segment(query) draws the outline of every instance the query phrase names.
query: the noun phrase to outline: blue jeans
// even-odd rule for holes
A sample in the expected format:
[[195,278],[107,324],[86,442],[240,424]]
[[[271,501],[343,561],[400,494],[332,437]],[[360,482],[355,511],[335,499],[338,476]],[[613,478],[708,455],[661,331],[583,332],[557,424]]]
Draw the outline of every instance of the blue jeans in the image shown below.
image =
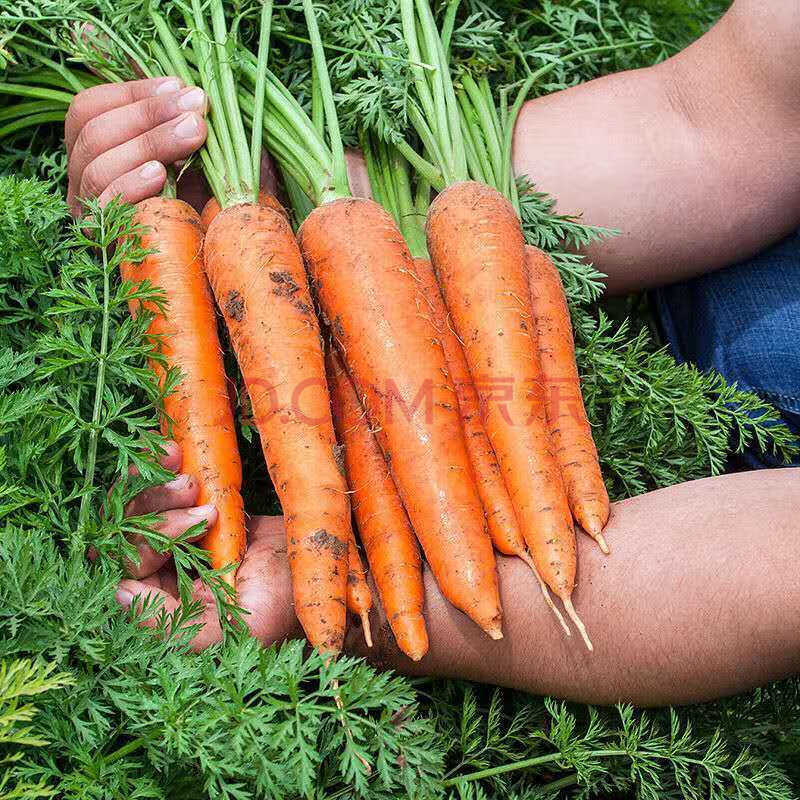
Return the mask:
[[[675,358],[680,362],[693,362],[702,370],[715,369],[729,381],[758,394],[777,409],[788,426],[800,435],[800,230],[793,235],[748,261],[654,292],[655,307],[664,335]],[[746,467],[755,468],[779,466],[775,457],[752,448],[740,457]]]

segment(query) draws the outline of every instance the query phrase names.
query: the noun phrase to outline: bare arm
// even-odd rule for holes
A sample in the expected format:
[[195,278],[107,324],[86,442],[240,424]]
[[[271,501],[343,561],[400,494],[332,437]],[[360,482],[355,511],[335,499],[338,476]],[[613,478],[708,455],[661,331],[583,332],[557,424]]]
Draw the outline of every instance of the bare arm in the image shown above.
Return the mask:
[[560,212],[582,214],[587,222],[620,230],[623,234],[589,251],[598,268],[609,274],[609,289],[618,292],[672,282],[738,261],[778,240],[800,225],[800,5],[794,0],[739,0],[712,30],[677,56],[656,67],[612,75],[525,104],[515,131],[514,164],[517,174],[527,174],[543,190],[557,198]]
[[[576,635],[567,639],[543,601],[531,571],[522,561],[498,556],[504,616],[504,639],[496,643],[444,600],[430,572],[426,573],[426,614],[431,650],[417,665],[399,653],[379,606],[371,613],[374,647],[366,651],[360,626],[350,625],[347,649],[400,672],[469,679],[598,704],[627,700],[642,705],[677,704],[714,699],[800,672],[800,579],[797,566],[800,561],[800,468],[736,474],[682,484],[615,504],[606,534],[613,553],[605,558],[587,536],[579,535],[579,584],[573,597],[594,640],[595,652],[589,655]],[[237,574],[238,602],[252,613],[246,619],[253,633],[265,643],[304,635],[294,616],[283,519],[279,517],[251,518],[248,550]],[[141,495],[131,512],[168,511],[162,531],[177,536],[181,515],[197,501],[197,484],[183,478]],[[127,608],[137,595],[161,595],[169,612],[178,606],[174,569],[140,546],[141,559],[159,571],[121,582],[116,598]],[[195,597],[205,602],[204,627],[193,643],[198,650],[221,638],[213,597],[198,584]],[[168,458],[169,468],[178,469],[181,455],[171,443]]]
[[[683,484],[615,504],[606,534],[613,553],[605,558],[587,536],[579,539],[579,583],[573,598],[592,636],[596,652],[587,653],[576,635],[567,640],[542,602],[532,573],[520,560],[498,557],[504,610],[504,640],[494,643],[443,599],[429,573],[426,582],[426,609],[431,645],[430,653],[416,666],[396,652],[384,621],[373,624],[377,660],[402,672],[463,678],[581,701],[604,704],[625,700],[644,705],[677,704],[707,700],[741,691],[800,671],[800,577],[797,566],[800,555],[800,468],[737,474]],[[352,630],[350,637],[356,643],[360,634]]]

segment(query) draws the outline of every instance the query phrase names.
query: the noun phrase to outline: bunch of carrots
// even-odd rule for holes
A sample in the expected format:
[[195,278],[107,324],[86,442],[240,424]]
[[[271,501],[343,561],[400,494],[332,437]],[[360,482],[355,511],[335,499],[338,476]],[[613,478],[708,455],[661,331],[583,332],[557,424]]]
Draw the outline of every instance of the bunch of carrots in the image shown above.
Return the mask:
[[[165,404],[164,428],[182,445],[185,469],[199,476],[202,503],[216,503],[220,516],[203,543],[235,593],[235,569],[247,547],[237,441],[216,319],[222,318],[251,402],[265,461],[284,513],[295,610],[311,644],[333,654],[343,648],[348,611],[361,618],[368,645],[373,597],[353,529],[361,540],[375,589],[400,650],[418,661],[429,647],[424,614],[423,554],[444,596],[496,640],[502,638],[502,612],[494,550],[529,564],[542,596],[568,634],[571,630],[550,595],[555,594],[591,650],[591,643],[570,598],[576,581],[576,522],[608,553],[603,534],[610,507],[581,395],[569,314],[559,274],[546,254],[524,244],[507,151],[490,178],[464,159],[461,133],[465,103],[456,98],[443,43],[426,0],[401,0],[403,27],[412,63],[442,67],[415,73],[414,92],[429,145],[416,154],[364,138],[374,200],[351,197],[333,93],[311,0],[302,2],[313,53],[315,89],[310,117],[268,67],[272,3],[262,1],[258,53],[242,52],[240,73],[232,71],[229,22],[223,0],[194,0],[173,7],[190,33],[185,48],[172,32],[176,22],[150,10],[156,33],[145,74],[174,74],[205,89],[210,99],[209,134],[199,160],[215,197],[200,215],[170,192],[139,204],[136,214],[151,253],[142,264],[125,264],[122,277],[133,286],[145,280],[164,289],[167,308],[149,308],[162,356],[153,369],[179,368],[183,380]],[[286,181],[296,215],[306,217],[296,232],[278,199],[259,190],[262,143],[268,146]],[[496,155],[503,131],[489,123],[482,141]]]

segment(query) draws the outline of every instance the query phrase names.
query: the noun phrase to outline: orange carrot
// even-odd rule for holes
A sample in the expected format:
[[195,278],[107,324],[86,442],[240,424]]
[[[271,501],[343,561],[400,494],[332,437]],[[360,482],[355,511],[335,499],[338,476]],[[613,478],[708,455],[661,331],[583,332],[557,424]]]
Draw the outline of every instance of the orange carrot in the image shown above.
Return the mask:
[[585,411],[577,368],[570,315],[559,274],[548,255],[539,249],[528,246],[526,250],[526,262],[531,288],[532,313],[546,393],[545,400],[548,420],[572,513],[579,525],[596,541],[605,554],[609,551],[602,533],[610,514],[609,498],[603,479],[589,421]]
[[495,451],[521,529],[542,578],[560,599],[591,650],[591,645],[571,601],[577,567],[575,532],[559,465],[555,456],[546,418],[542,378],[531,330],[530,290],[525,273],[524,241],[520,222],[511,204],[495,189],[476,182],[463,182],[450,185],[433,202],[428,213],[427,236],[429,252],[485,411],[486,430]]
[[223,314],[252,405],[267,466],[282,505],[285,520],[296,613],[311,644],[329,653],[341,650],[345,631],[349,541],[351,536],[350,510],[345,481],[336,464],[335,442],[319,330],[299,249],[285,217],[273,209],[244,203],[223,209],[211,223],[205,238],[205,267],[217,301]]
[[347,609],[361,620],[365,640],[368,647],[372,646],[371,632],[369,618],[369,613],[372,607],[372,594],[366,579],[366,570],[360,555],[355,537],[351,527],[348,545],[348,566],[346,603]]
[[[167,418],[162,423],[162,431],[176,440],[182,451],[182,471],[196,476],[200,487],[198,504],[214,503],[219,518],[200,543],[210,551],[212,567],[219,569],[241,561],[246,545],[245,519],[241,494],[242,471],[212,297],[202,268],[203,231],[198,215],[188,204],[176,199],[153,197],[138,204],[134,221],[147,228],[142,237],[142,246],[156,251],[137,264],[123,263],[120,268],[123,279],[135,285],[147,280],[164,291],[169,305],[163,313],[151,302],[144,303],[144,307],[155,315],[148,329],[149,334],[161,337],[161,351],[168,367],[179,367],[182,379],[175,392],[166,397],[164,403]],[[164,365],[152,360],[151,367],[163,382],[165,375]],[[140,302],[132,299],[130,309],[134,316],[140,309]],[[223,577],[234,586],[234,572],[230,571]]]
[[409,250],[389,214],[371,200],[348,198],[325,203],[310,214],[300,229],[299,239],[322,308],[373,423],[382,428],[385,455],[406,509],[443,594],[495,638],[501,638],[501,611],[495,562],[468,457],[452,384],[449,379],[443,353],[434,342],[430,322],[418,314],[416,307],[417,283]]
[[570,632],[561,614],[555,606],[546,585],[540,576],[531,558],[520,530],[512,504],[501,474],[500,467],[481,418],[479,401],[469,371],[461,343],[453,328],[430,261],[418,258],[413,261],[424,300],[423,313],[427,307],[444,353],[449,373],[454,383],[463,425],[467,449],[474,472],[478,492],[486,516],[489,534],[496,549],[506,555],[519,557],[530,566],[539,584],[545,601],[569,636]]
[[427,652],[429,644],[423,615],[424,593],[421,559],[416,539],[383,455],[354,389],[335,351],[330,350],[327,359],[328,379],[331,395],[334,423],[343,451],[344,464],[350,488],[353,511],[371,570],[388,621],[400,649],[414,661],[419,661]]
[[[349,611],[361,619],[367,644],[371,647],[371,632],[369,626],[369,612],[372,607],[372,598],[369,586],[365,578],[366,573],[351,529],[348,550],[348,571],[346,604]],[[221,211],[220,206],[216,198],[212,197],[206,204],[201,214],[201,219],[206,229]],[[277,199],[269,192],[260,191],[258,201],[258,205],[276,210],[289,220],[286,211]]]
[[[205,205],[201,213],[200,217],[204,230],[207,230],[213,220],[220,212],[220,207],[219,203],[215,197],[211,197]],[[272,208],[288,218],[287,212],[280,202],[269,192],[262,190],[259,194],[258,205],[266,207]]]

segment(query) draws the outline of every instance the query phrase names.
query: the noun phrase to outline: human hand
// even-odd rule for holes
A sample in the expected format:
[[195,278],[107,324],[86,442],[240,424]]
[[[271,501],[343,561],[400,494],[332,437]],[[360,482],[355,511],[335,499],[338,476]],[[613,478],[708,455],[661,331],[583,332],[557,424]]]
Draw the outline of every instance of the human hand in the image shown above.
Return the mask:
[[71,103],[65,123],[65,141],[68,158],[68,203],[73,214],[78,215],[81,210],[78,198],[98,197],[102,206],[118,195],[133,204],[160,193],[166,179],[166,166],[188,157],[204,143],[207,131],[204,116],[208,107],[207,95],[199,87],[187,87],[177,78],[165,77],[96,86],[80,92]]
[[[302,636],[302,632],[294,614],[283,517],[255,517],[250,519],[246,554],[237,572],[237,602],[247,613],[245,621],[252,633],[266,644],[292,636]],[[127,516],[161,512],[165,519],[157,526],[162,533],[174,539],[192,526],[204,520],[210,526],[216,519],[216,510],[211,507],[193,507],[199,492],[199,485],[192,476],[180,475],[168,484],[145,490],[126,507]],[[125,609],[130,608],[137,596],[162,600],[164,612],[171,613],[180,607],[176,574],[167,554],[155,552],[143,539],[136,542],[139,552],[139,564],[126,564],[130,577],[120,582],[116,596],[118,602]],[[204,605],[201,615],[193,621],[203,626],[192,641],[193,649],[200,650],[221,639],[221,629],[214,597],[208,587],[198,580],[193,585],[192,598]],[[180,447],[169,441],[161,464],[172,471],[179,471],[181,464]],[[156,625],[156,620],[146,620],[144,625]]]

